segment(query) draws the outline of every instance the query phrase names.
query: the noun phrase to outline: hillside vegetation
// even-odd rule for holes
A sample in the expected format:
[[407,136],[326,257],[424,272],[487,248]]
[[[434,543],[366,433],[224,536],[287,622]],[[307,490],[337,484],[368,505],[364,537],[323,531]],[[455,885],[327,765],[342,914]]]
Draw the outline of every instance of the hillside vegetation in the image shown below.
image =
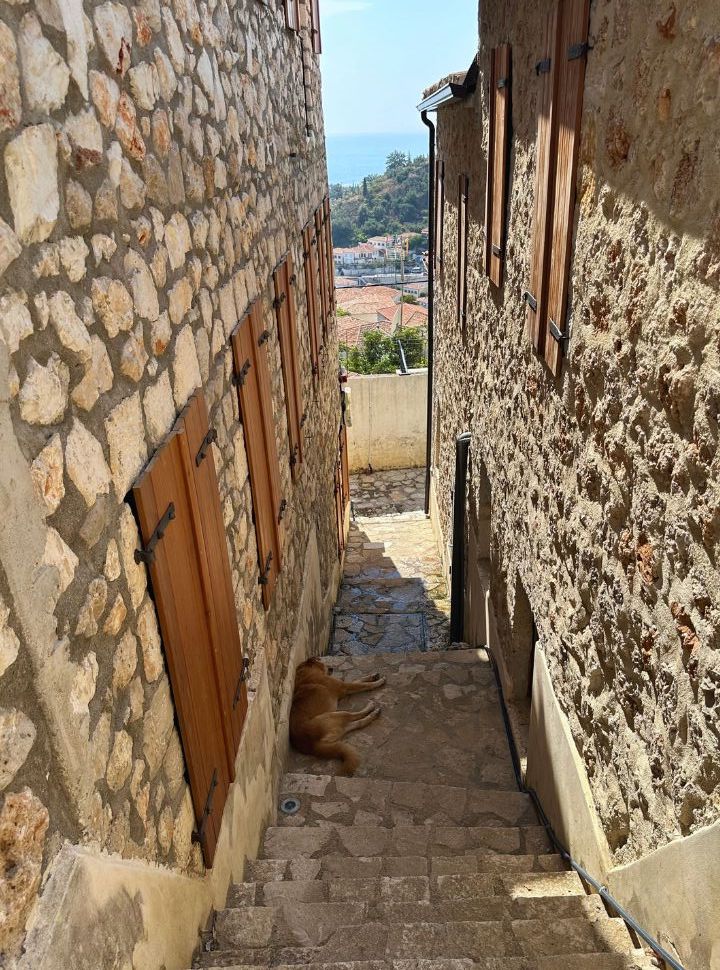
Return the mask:
[[393,152],[388,156],[384,174],[366,177],[360,185],[350,187],[337,184],[330,187],[332,211],[333,243],[335,247],[347,247],[366,241],[369,237],[410,231],[418,232],[428,224],[428,160],[426,156],[412,158],[402,152]]

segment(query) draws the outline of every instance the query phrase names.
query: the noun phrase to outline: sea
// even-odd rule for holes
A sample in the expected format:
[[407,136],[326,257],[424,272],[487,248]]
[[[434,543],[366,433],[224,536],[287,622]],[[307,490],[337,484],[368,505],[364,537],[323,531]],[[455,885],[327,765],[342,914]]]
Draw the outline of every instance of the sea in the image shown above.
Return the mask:
[[387,156],[396,151],[401,151],[414,157],[428,154],[428,135],[426,131],[420,131],[416,133],[395,133],[327,135],[326,140],[329,180],[330,184],[356,185],[366,176],[384,173]]

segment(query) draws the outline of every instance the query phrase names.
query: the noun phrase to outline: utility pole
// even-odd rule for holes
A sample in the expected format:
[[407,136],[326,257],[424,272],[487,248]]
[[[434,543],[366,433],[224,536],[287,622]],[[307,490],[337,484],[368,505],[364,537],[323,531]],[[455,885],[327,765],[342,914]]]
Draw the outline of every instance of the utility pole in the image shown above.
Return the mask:
[[401,238],[400,255],[401,285],[400,319],[399,321],[398,330],[402,330],[403,322],[404,294],[405,276],[404,272],[405,266],[405,240]]

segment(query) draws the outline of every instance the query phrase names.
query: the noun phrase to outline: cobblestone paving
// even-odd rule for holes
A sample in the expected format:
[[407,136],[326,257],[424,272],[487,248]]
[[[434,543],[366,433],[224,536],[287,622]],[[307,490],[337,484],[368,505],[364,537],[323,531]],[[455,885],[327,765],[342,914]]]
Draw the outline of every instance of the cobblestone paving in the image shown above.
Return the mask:
[[443,650],[449,646],[449,601],[432,527],[422,511],[424,495],[424,469],[403,469],[352,477],[351,494],[355,516],[350,527],[343,582],[335,611],[332,653],[348,655]]
[[425,468],[418,469],[412,468],[359,474],[351,476],[351,499],[355,515],[359,517],[376,516],[414,512],[422,512],[424,503]]

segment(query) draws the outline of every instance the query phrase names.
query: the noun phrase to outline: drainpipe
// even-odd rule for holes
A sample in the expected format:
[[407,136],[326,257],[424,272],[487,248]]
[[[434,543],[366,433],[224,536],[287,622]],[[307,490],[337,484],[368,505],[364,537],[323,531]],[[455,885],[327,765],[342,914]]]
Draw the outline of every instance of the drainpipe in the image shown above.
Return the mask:
[[428,354],[427,405],[425,499],[424,505],[425,515],[429,514],[430,504],[431,453],[432,437],[433,366],[434,298],[434,279],[435,245],[434,234],[435,224],[434,201],[435,147],[435,125],[429,120],[427,111],[423,110],[421,114],[422,121],[429,130],[428,222]]
[[471,437],[470,432],[464,432],[456,438],[456,460],[453,508],[453,536],[451,578],[451,595],[450,636],[451,642],[462,642],[464,638],[465,572],[465,514],[468,461]]

